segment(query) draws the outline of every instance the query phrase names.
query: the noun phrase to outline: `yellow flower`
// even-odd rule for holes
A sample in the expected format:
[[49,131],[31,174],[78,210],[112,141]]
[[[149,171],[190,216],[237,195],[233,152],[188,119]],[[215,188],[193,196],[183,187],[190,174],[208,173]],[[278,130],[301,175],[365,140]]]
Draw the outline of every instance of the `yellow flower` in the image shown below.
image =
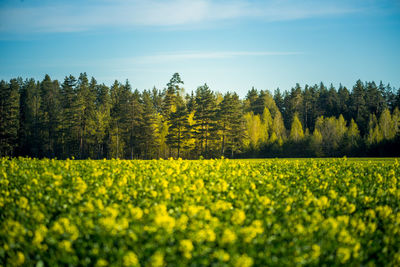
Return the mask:
[[321,209],[324,209],[329,207],[329,201],[327,197],[325,196],[320,197],[319,199],[315,199],[315,205]]
[[354,198],[358,197],[357,196],[357,188],[353,186],[351,189],[350,187],[349,194]]
[[213,257],[219,260],[219,261],[228,262],[230,259],[230,255],[222,249],[218,249],[220,250],[216,250],[213,254]]
[[98,267],[105,267],[109,265],[109,263],[104,259],[101,259],[97,260],[97,261],[95,266]]
[[253,259],[245,254],[244,254],[240,256],[235,262],[234,266],[237,267],[251,267],[253,264]]
[[34,245],[38,246],[43,241],[45,236],[48,231],[47,227],[44,225],[40,225],[35,231],[34,238],[32,242]]
[[197,179],[194,183],[198,191],[199,190],[200,190],[204,188],[204,181],[201,179]]
[[149,266],[156,267],[161,267],[165,265],[164,262],[164,254],[158,251],[152,255],[150,259],[150,263]]
[[374,210],[373,209],[369,209],[365,212],[366,216],[367,216],[371,218],[371,219],[375,219],[376,218],[376,214]]
[[81,194],[82,194],[86,191],[87,187],[86,183],[79,177],[78,177],[76,178],[75,179],[75,189]]
[[181,190],[179,186],[175,185],[174,185],[171,190],[173,194],[174,192],[175,194],[180,192]]
[[348,205],[347,209],[350,214],[354,212],[356,210],[356,206],[353,204],[348,204]]
[[377,209],[375,209],[379,215],[380,217],[385,219],[385,218],[389,217],[392,212],[392,210],[389,206],[385,205],[386,206],[379,206],[375,208]]
[[235,224],[241,225],[245,221],[246,217],[245,213],[243,212],[245,211],[239,210],[235,210],[231,218],[231,222]]
[[168,214],[166,207],[164,204],[159,204],[161,205],[157,205],[154,209],[155,216],[154,218],[154,222],[156,226],[163,228],[168,231],[172,231],[176,224],[176,223],[175,219]]
[[111,187],[113,183],[113,180],[109,177],[107,177],[104,182],[105,182],[106,187]]
[[228,228],[229,229],[225,229],[222,235],[220,242],[223,244],[228,244],[233,243],[235,242],[237,238],[235,233],[231,230]]
[[329,193],[328,192],[330,198],[332,199],[336,199],[338,194],[337,193],[335,190],[330,190]]
[[347,202],[347,198],[345,196],[341,196],[339,199],[339,204],[340,206],[344,206]]
[[182,214],[181,217],[179,217],[176,221],[176,227],[182,231],[186,230],[188,221],[189,220],[188,216],[187,216],[184,214]]
[[191,240],[185,239],[180,241],[180,246],[179,248],[182,253],[183,253],[184,257],[190,259],[192,257],[191,252],[192,252],[194,248]]
[[130,213],[133,219],[136,220],[140,220],[143,216],[143,211],[138,207],[133,207],[131,204],[130,206]]
[[194,248],[191,240],[187,239],[185,239],[180,241],[180,250],[183,252],[189,252],[193,251]]
[[19,266],[23,265],[25,261],[25,257],[23,253],[19,251],[14,255],[16,256],[12,258],[10,263],[12,263],[11,266],[13,265],[15,266]]
[[320,246],[316,244],[314,244],[313,246],[312,244],[311,258],[314,259],[314,260],[319,258],[320,254]]
[[106,188],[103,186],[102,186],[98,188],[97,191],[100,195],[105,195],[107,192]]
[[343,264],[345,263],[350,259],[351,255],[351,250],[349,248],[339,247],[336,254],[339,259],[339,261]]
[[139,263],[138,259],[135,253],[131,251],[130,251],[126,253],[123,258],[123,266],[140,266]]
[[27,209],[28,207],[28,199],[24,197],[22,197],[19,199],[19,203],[18,201],[19,206],[23,209]]
[[219,200],[213,204],[213,209],[215,212],[224,211],[232,208],[232,204],[230,202],[222,201],[224,200]]
[[72,245],[70,241],[68,240],[64,240],[59,243],[59,247],[67,252],[72,252]]

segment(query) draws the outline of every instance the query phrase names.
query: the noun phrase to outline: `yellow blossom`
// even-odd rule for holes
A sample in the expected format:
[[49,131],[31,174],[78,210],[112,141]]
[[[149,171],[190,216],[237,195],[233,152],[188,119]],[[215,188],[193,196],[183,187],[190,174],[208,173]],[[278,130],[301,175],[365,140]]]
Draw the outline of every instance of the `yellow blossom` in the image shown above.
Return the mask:
[[236,260],[234,266],[237,267],[251,267],[253,264],[253,259],[245,254],[243,254]]
[[235,242],[237,238],[235,233],[231,230],[228,228],[229,229],[225,229],[222,235],[220,242],[223,244],[228,244],[233,243]]
[[134,252],[130,251],[128,251],[123,257],[123,266],[129,267],[132,266],[140,266],[139,263],[137,256]]
[[340,263],[344,264],[345,263],[350,259],[351,255],[351,250],[348,248],[343,247],[339,247],[336,254],[340,262]]
[[245,215],[244,211],[240,210],[235,210],[233,213],[232,217],[231,218],[232,223],[240,225],[243,224],[244,220],[246,219],[246,215]]

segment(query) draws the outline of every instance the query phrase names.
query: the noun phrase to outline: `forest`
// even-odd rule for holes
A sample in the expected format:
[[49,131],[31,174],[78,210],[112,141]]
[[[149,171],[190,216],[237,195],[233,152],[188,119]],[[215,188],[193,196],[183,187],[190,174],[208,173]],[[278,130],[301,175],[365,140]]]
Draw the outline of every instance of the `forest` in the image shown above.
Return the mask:
[[184,84],[179,74],[175,73],[163,89],[134,90],[128,80],[124,84],[116,80],[110,87],[98,83],[95,78],[89,78],[86,73],[81,73],[78,78],[71,75],[65,77],[62,83],[46,75],[42,81],[18,78],[0,82],[0,156],[17,157],[95,159],[111,158],[136,159],[182,158],[187,159],[210,158],[293,157],[400,156],[400,90],[382,83],[356,81],[352,88],[327,86],[322,83],[302,87],[298,84],[289,90],[282,91],[278,88],[273,92],[251,88],[243,100],[234,92],[221,93],[211,90],[206,83],[190,93],[185,93]]

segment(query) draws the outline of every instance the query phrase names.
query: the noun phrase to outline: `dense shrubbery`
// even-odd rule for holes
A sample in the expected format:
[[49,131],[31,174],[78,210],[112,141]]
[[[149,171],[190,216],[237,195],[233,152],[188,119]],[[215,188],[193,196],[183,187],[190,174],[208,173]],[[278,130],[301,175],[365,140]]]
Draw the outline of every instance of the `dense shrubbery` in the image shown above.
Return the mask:
[[194,161],[172,160],[134,161],[113,160],[105,161],[40,160],[21,158],[12,160],[3,158],[0,162],[0,265],[54,266],[59,265],[105,266],[110,264],[129,266],[202,265],[239,266],[342,265],[398,266],[400,262],[400,166],[398,160],[350,160],[344,159],[310,160],[206,160]]

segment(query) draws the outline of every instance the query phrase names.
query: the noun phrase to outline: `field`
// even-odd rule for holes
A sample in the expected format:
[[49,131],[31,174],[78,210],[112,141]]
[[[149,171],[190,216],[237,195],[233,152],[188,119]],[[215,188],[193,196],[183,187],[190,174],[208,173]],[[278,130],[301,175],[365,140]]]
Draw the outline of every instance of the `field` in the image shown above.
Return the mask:
[[133,161],[113,160],[95,161],[91,160],[77,161],[38,160],[22,158],[12,160],[3,158],[0,162],[0,266],[54,266],[59,265],[106,266],[110,265],[121,266],[286,266],[301,265],[400,266],[400,166],[397,159],[338,159],[204,160],[194,161],[172,160]]

